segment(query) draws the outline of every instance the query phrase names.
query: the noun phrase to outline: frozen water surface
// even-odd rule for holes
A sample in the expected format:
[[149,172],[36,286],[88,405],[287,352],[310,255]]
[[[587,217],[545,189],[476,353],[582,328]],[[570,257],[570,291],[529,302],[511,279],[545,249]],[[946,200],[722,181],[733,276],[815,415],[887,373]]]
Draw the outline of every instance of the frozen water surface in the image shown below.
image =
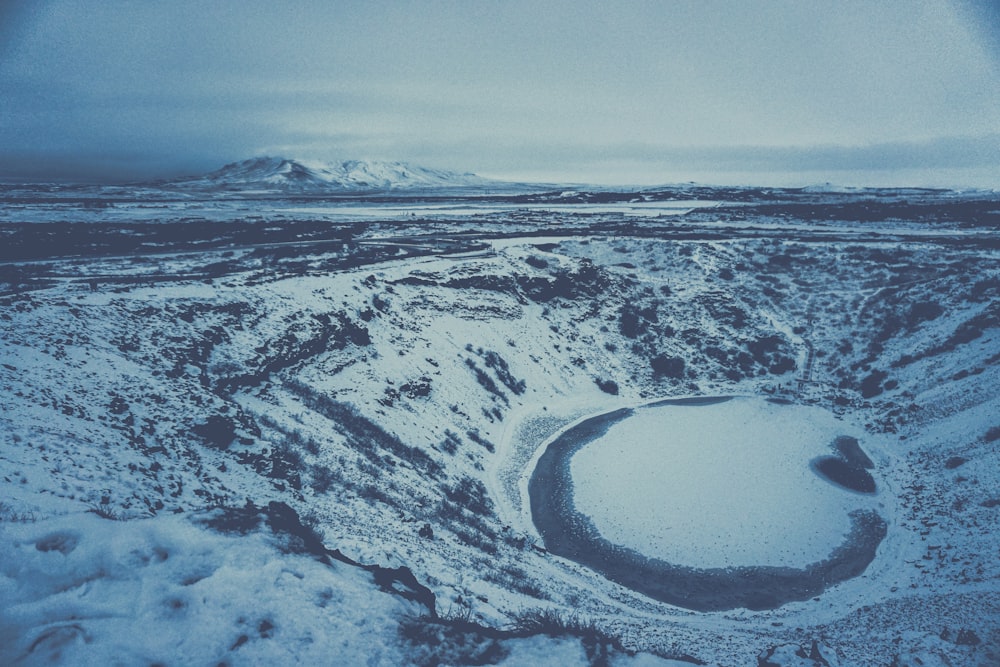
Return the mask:
[[823,408],[773,404],[762,399],[738,398],[711,405],[661,405],[637,409],[632,416],[612,425],[605,434],[580,449],[570,461],[576,510],[589,517],[604,538],[611,542],[672,563],[702,568],[759,565],[800,567],[825,559],[845,538],[850,528],[849,511],[871,507],[872,500],[837,487],[820,478],[810,467],[810,459],[830,452],[835,437],[856,432]]

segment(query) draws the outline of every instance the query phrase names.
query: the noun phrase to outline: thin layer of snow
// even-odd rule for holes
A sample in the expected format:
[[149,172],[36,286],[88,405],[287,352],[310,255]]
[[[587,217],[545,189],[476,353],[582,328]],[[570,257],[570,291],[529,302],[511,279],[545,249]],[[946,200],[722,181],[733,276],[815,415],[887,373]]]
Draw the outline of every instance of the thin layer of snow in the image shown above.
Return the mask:
[[308,556],[282,553],[269,535],[222,536],[195,526],[181,517],[166,517],[122,523],[84,514],[20,525],[0,524],[0,654],[1,664],[212,664],[233,661],[239,664],[285,664],[400,665],[407,661],[397,630],[400,617],[421,613],[420,606],[379,592],[368,573],[342,564],[324,565]]
[[637,409],[633,416],[612,426],[605,435],[582,448],[571,461],[576,509],[589,517],[607,540],[673,563],[703,568],[760,565],[799,567],[825,559],[843,541],[850,527],[848,512],[871,505],[869,499],[836,487],[817,476],[809,466],[813,457],[831,453],[830,445],[838,435],[858,435],[857,431],[820,408],[780,405],[753,398],[739,398],[713,405],[669,405]]
[[[0,523],[0,664],[36,665],[195,664],[292,664],[396,666],[448,663],[450,655],[463,665],[461,642],[414,639],[409,645],[402,626],[428,613],[421,605],[390,593],[375,583],[370,572],[338,562],[324,564],[308,555],[288,551],[284,537],[271,534],[266,528],[243,535],[222,535],[183,516],[164,516],[120,523],[88,514],[77,514],[21,524]],[[535,636],[501,639],[497,648],[498,666],[545,665],[572,667],[591,664],[579,637]],[[646,654],[611,653],[612,664],[621,667],[670,667],[678,663]]]

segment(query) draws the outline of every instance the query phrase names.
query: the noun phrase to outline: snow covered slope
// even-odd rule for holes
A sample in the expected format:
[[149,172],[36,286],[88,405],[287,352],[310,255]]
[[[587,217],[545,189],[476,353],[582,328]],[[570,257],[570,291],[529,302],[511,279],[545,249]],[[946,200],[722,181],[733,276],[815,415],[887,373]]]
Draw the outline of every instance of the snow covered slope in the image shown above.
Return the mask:
[[284,193],[362,193],[440,189],[485,188],[498,183],[469,173],[460,173],[433,169],[396,161],[351,160],[339,162],[325,162],[290,159],[279,157],[259,157],[229,164],[215,171],[200,177],[175,180],[165,184],[171,188],[223,191],[272,191]]
[[[315,661],[314,645],[351,665],[364,650],[380,652],[381,664],[593,664],[612,644],[724,666],[755,664],[758,654],[790,660],[816,640],[830,665],[933,664],[990,665],[1000,652],[1000,575],[995,528],[999,510],[1000,272],[995,239],[981,229],[942,224],[852,224],[756,217],[746,206],[727,225],[606,215],[500,214],[491,219],[298,225],[292,208],[257,209],[267,220],[230,223],[254,232],[249,239],[164,204],[159,214],[177,224],[83,225],[88,251],[45,259],[74,224],[5,224],[4,239],[41,238],[38,258],[0,263],[0,575],[0,610],[0,663],[95,662],[114,654],[170,663],[172,650],[195,650],[210,664]],[[889,532],[865,574],[777,610],[698,613],[655,601],[548,551],[526,514],[523,489],[535,453],[553,433],[585,416],[666,396],[764,394],[822,408],[851,424],[875,463]],[[368,568],[314,562],[317,551],[295,550],[255,522],[235,536],[199,518],[248,506],[286,505],[326,548],[360,564],[407,570],[436,597],[437,625],[427,607],[397,594],[412,589],[393,581],[386,592]],[[496,633],[513,628],[539,630],[510,644]],[[459,254],[471,231],[487,247]],[[465,653],[447,653],[447,637],[461,639]],[[183,231],[185,244],[156,235]],[[670,664],[644,655],[635,664]],[[628,664],[620,652],[606,662]]]

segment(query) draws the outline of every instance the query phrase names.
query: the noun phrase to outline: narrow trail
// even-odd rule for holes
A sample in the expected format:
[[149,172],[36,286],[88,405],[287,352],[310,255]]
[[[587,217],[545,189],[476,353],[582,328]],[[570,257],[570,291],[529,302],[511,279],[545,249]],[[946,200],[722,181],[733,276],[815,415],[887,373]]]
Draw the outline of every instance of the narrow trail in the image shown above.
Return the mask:
[[807,355],[801,378],[799,383],[808,383],[812,382],[812,373],[815,354],[814,348],[811,342],[807,338],[802,339],[807,351]]

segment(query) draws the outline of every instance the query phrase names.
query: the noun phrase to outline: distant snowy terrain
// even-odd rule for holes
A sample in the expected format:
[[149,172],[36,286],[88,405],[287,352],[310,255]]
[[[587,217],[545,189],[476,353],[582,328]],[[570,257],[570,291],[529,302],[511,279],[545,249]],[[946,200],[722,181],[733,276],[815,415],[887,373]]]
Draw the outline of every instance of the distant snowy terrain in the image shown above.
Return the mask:
[[[545,197],[574,205],[552,210],[500,206],[479,217],[419,215],[346,217],[317,202],[233,200],[212,195],[146,202],[134,194],[53,196],[20,192],[5,201],[0,227],[0,655],[0,664],[152,663],[450,665],[841,665],[996,665],[1000,656],[1000,572],[996,527],[1000,513],[1000,260],[1000,200],[982,193],[809,193],[689,189],[656,193],[570,193]],[[710,424],[722,437],[703,455],[740,462],[745,452],[726,450],[726,438],[770,448],[753,476],[776,475],[750,490],[734,477],[734,496],[761,503],[747,512],[754,524],[734,527],[722,498],[705,507],[706,532],[698,534],[697,493],[724,494],[722,481],[677,480],[680,528],[695,536],[678,547],[666,531],[669,504],[671,467],[709,475],[713,466],[696,451],[698,422],[635,422],[635,444],[598,442],[578,454],[579,500],[614,539],[692,564],[727,564],[705,545],[725,538],[789,541],[774,548],[796,566],[835,541],[844,495],[806,467],[840,435],[856,437],[871,457],[879,493],[857,497],[885,518],[887,532],[865,572],[775,608],[699,611],[655,600],[553,551],[532,522],[528,485],[539,457],[555,435],[588,417],[671,397],[732,395],[774,398],[811,417],[799,440],[778,440],[795,425],[757,411]],[[660,218],[607,210],[608,201],[644,198],[718,202]],[[647,435],[671,428],[681,449],[659,458]],[[761,507],[795,503],[797,533]]]
[[273,191],[287,193],[334,194],[445,189],[487,188],[500,183],[471,174],[432,169],[397,161],[350,160],[339,162],[327,162],[271,157],[259,157],[229,164],[204,176],[170,181],[161,185],[174,189],[190,189],[226,191],[261,192]]

